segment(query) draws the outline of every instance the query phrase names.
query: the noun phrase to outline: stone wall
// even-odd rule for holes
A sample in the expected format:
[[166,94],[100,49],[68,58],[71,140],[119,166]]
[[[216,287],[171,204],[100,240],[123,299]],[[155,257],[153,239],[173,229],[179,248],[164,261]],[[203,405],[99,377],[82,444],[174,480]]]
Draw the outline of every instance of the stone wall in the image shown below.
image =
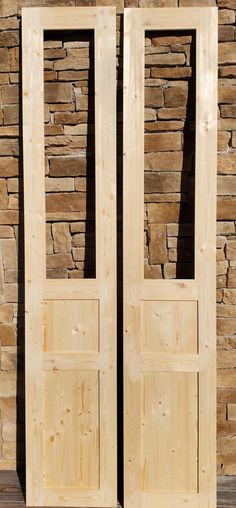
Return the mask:
[[46,176],[45,180],[47,227],[46,231],[47,247],[46,263],[47,267],[47,278],[72,278],[95,277],[95,175],[94,96],[94,40],[92,31],[80,31],[77,35],[66,31],[62,33],[46,32],[44,44],[44,64],[45,72],[44,76],[45,124],[45,142]]
[[145,278],[194,278],[194,181],[195,166],[194,162],[195,136],[195,72],[196,52],[195,35],[190,32],[174,33],[152,31],[146,32],[145,63],[145,119],[144,154],[145,173],[144,177],[145,223]]
[[[146,33],[145,78],[145,221],[144,225],[145,245],[144,260],[146,277],[166,278],[191,277],[193,272],[193,213],[194,166],[192,157],[194,133],[194,40],[191,33],[181,34]],[[89,277],[94,274],[94,174],[93,67],[92,63],[93,43],[90,33],[81,33],[76,39],[66,32],[45,35],[45,176],[47,216],[47,277]],[[1,353],[0,390],[0,469],[12,469],[23,465],[24,419],[24,376],[23,367],[24,345],[24,298],[23,277],[24,273],[22,167],[21,90],[21,58],[19,50],[19,31],[22,6],[52,6],[95,5],[94,0],[0,0],[0,270],[0,331]],[[117,4],[118,128],[117,144],[118,150],[118,262],[120,275],[122,246],[121,233],[122,201],[121,195],[122,173],[122,45],[123,7],[219,5],[219,88],[218,181],[217,270],[218,387],[218,474],[236,474],[236,235],[235,230],[236,210],[236,75],[235,0],[125,0],[117,0]],[[115,1],[101,0],[96,5],[110,5]]]

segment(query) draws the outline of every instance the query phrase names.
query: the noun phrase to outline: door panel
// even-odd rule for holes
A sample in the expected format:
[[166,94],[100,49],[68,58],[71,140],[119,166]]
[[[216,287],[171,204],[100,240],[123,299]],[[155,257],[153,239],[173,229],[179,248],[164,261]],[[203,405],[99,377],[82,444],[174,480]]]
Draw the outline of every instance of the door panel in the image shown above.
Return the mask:
[[185,372],[144,372],[142,378],[142,476],[144,492],[197,492],[197,432],[198,428],[197,421],[197,374]]
[[[215,415],[216,403],[215,258],[217,118],[217,8],[133,8],[125,10],[124,41],[124,313],[124,378],[125,508],[182,508],[187,505],[193,508],[216,508],[216,446]],[[144,233],[143,228],[145,213],[144,200],[144,53],[145,30],[196,30],[196,118],[194,263],[195,274],[193,279],[160,280],[144,278]],[[166,203],[164,212],[159,211],[157,203],[147,206],[155,208],[155,223],[176,223],[180,215],[179,204]],[[172,137],[163,145],[163,134],[153,134],[159,147],[154,146],[153,151],[154,171],[162,167],[162,151],[180,150],[180,145],[168,147]],[[163,247],[163,228],[156,236],[156,245],[151,244],[154,257],[153,263],[160,263],[157,253],[159,241]],[[150,55],[159,63],[167,55]],[[163,249],[162,262],[166,260]],[[180,141],[180,134],[175,137]]]
[[50,371],[44,373],[44,429],[43,433],[44,451],[44,483],[46,488],[60,488],[88,490],[93,489],[99,490],[99,388],[99,373],[92,371]]
[[94,351],[98,352],[99,348],[99,339],[98,335],[99,329],[98,324],[99,306],[99,302],[95,300],[52,300],[44,302],[44,351],[72,351],[76,352],[89,351]]
[[[25,283],[26,339],[25,365],[26,371],[26,490],[27,506],[117,506],[116,469],[116,313],[116,201],[115,197],[116,179],[116,30],[115,7],[71,7],[67,8],[23,8],[22,45],[23,67],[23,130],[24,164],[25,238]],[[46,225],[45,202],[43,57],[43,30],[53,30],[66,30],[93,29],[95,45],[95,144],[96,166],[95,170],[96,200],[96,279],[46,279]]]
[[190,353],[197,353],[197,302],[181,301],[143,301],[141,304],[141,324],[142,350],[151,352]]

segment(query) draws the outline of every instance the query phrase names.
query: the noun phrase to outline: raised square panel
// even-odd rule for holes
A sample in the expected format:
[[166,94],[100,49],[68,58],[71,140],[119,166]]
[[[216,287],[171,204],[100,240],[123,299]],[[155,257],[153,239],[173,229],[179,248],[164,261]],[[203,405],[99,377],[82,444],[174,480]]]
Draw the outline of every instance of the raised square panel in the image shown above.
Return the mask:
[[164,352],[184,354],[193,353],[197,353],[198,348],[197,331],[197,302],[189,301],[143,301],[141,304],[141,324],[142,350],[152,352]]
[[98,351],[98,310],[99,306],[97,300],[54,300],[54,301],[44,301],[44,351],[77,351],[81,352],[88,351]]
[[58,488],[99,489],[99,413],[98,402],[99,398],[98,389],[99,385],[98,372],[72,372],[44,372],[44,481],[45,487]]
[[196,492],[198,483],[197,467],[198,459],[198,428],[197,405],[197,373],[169,373],[151,372],[143,374],[142,386],[142,490],[146,492],[158,491],[163,492]]

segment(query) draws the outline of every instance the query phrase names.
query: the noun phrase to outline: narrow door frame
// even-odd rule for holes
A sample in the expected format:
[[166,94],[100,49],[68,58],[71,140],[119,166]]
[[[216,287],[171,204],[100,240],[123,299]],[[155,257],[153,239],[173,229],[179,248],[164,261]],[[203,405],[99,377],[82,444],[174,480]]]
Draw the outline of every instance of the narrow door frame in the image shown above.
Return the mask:
[[[26,492],[27,506],[117,506],[116,417],[116,194],[116,15],[115,7],[54,7],[52,8],[22,8],[23,111],[24,189],[25,224],[25,319],[26,337],[25,342],[26,402]],[[46,243],[44,145],[44,101],[43,78],[43,30],[85,29],[94,29],[95,65],[95,170],[96,194],[96,279],[52,280],[46,279]],[[43,476],[43,433],[44,427],[43,404],[43,377],[45,372],[55,370],[94,371],[98,372],[99,442],[100,452],[98,489],[84,490],[60,488],[45,488]],[[98,300],[99,313],[98,326],[99,345],[98,352],[66,353],[43,352],[43,302],[51,300]]]
[[[216,280],[215,240],[216,232],[216,165],[217,143],[217,8],[131,8],[125,10],[124,18],[124,242],[124,398],[125,508],[178,508],[189,505],[193,508],[216,508],[216,339],[215,320]],[[145,30],[189,30],[196,30],[196,139],[195,170],[195,277],[191,280],[144,280],[144,70],[144,42]],[[142,374],[149,371],[164,372],[196,372],[198,376],[198,485],[197,492],[170,493],[166,492],[142,492],[141,435],[141,400]],[[141,302],[150,300],[186,300],[198,302],[198,354],[186,355],[175,355],[143,352],[141,345]]]

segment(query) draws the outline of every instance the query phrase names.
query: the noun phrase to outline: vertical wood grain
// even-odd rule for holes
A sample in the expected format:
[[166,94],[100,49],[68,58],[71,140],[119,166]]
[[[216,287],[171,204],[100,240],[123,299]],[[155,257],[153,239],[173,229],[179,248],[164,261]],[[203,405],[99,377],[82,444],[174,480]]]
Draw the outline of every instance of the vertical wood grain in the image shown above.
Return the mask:
[[117,504],[116,425],[116,309],[116,65],[116,27],[115,8],[110,7],[99,11],[98,25],[95,32],[95,126],[96,174],[95,178],[96,184],[96,256],[97,276],[101,290],[99,330],[101,355],[104,366],[100,375],[100,423],[102,431],[100,438],[100,488],[104,493],[106,506]]
[[143,256],[144,248],[143,231],[144,195],[143,191],[144,145],[144,35],[141,19],[138,9],[126,9],[124,21],[124,175],[123,182],[124,210],[124,342],[124,410],[125,414],[124,423],[124,479],[125,505],[129,508],[139,508],[141,501],[141,452],[140,448],[141,438],[141,364],[140,360],[141,346],[140,286],[140,281],[143,274]]
[[195,214],[195,276],[199,284],[199,350],[203,366],[199,376],[199,489],[204,495],[204,507],[215,508],[216,504],[216,370],[216,258],[215,240],[216,236],[216,183],[217,131],[217,83],[218,61],[217,46],[218,38],[217,9],[211,8],[201,12],[200,25],[197,35],[196,90],[196,181]]
[[[27,483],[26,496],[27,504],[33,506],[42,504],[42,427],[43,423],[42,406],[42,331],[43,327],[42,314],[42,286],[45,273],[45,220],[44,175],[44,112],[43,89],[43,32],[40,23],[40,9],[29,10],[23,9],[22,18],[22,49],[23,71],[22,77],[23,99],[23,143],[24,165],[24,194],[25,216],[25,331],[26,337],[25,356],[26,410],[26,467]],[[32,443],[34,443],[34,449],[32,454]]]
[[142,477],[143,481],[142,490],[149,492],[176,492],[176,499],[179,492],[197,492],[198,485],[197,458],[197,447],[198,443],[197,434],[197,398],[198,382],[196,373],[189,373],[147,372],[143,374],[142,387]]
[[97,372],[72,372],[50,372],[44,373],[44,483],[46,487],[63,488],[71,489],[75,488],[83,490],[90,489],[99,489],[99,418],[98,389],[99,385]]

